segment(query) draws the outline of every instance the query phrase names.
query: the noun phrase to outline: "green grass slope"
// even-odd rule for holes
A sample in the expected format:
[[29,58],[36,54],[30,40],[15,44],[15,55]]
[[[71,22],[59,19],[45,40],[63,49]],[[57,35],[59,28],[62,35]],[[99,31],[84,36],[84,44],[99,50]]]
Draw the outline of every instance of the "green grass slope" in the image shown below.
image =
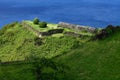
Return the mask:
[[[120,78],[120,59],[120,51],[119,47],[120,43],[120,33],[116,33],[110,37],[100,41],[88,42],[80,45],[78,48],[70,50],[70,51],[65,54],[62,55],[55,58],[54,59],[55,61],[59,63],[63,63],[68,66],[69,66],[70,70],[66,73],[66,80],[119,80]],[[20,65],[6,65],[0,66],[0,78],[3,80],[21,80],[35,80],[35,76],[34,76],[32,71],[30,71],[31,68],[29,64],[22,64]],[[7,77],[6,75],[7,73]]]
[[[63,63],[64,65],[68,66],[70,70],[67,71],[65,80],[120,80],[120,54],[120,32],[117,32],[106,38],[102,40],[92,41],[87,42],[83,39],[80,39],[69,36],[55,37],[53,37],[57,35],[41,38],[43,39],[37,40],[39,41],[43,44],[39,45],[35,45],[36,41],[35,42],[36,37],[34,34],[22,26],[21,25],[20,23],[13,23],[6,26],[1,30],[0,31],[0,59],[2,62],[7,61],[26,60],[29,56],[34,55],[40,57],[52,58],[54,60],[59,63]],[[32,72],[31,69],[32,68],[30,64],[19,64],[14,65],[8,64],[10,65],[0,65],[0,80],[35,80],[35,77]]]
[[[18,23],[12,23],[15,25],[7,25],[4,27],[3,28],[1,31],[5,30],[0,36],[0,44],[1,42],[0,49],[0,59],[3,61],[7,61],[18,60],[22,60],[24,57],[25,56],[29,55],[29,50],[32,46],[33,41],[31,42],[27,42],[27,40],[32,40],[33,38],[34,37],[35,37],[33,34],[24,28]],[[21,50],[19,49],[24,48]],[[6,26],[6,30],[5,28]],[[27,46],[28,45],[30,46]]]
[[8,64],[10,65],[0,65],[0,80],[35,80],[36,78],[32,71],[31,70],[31,65],[29,64],[16,64],[18,65],[14,64],[15,65]]
[[[69,37],[65,36],[61,37],[53,37],[51,36],[42,38],[42,39],[35,40],[37,36],[32,32],[28,30],[19,23],[14,23],[7,25],[0,30],[0,59],[2,62],[9,61],[24,60],[31,55],[35,55],[40,57],[44,57],[51,58],[62,54],[68,51],[76,45],[79,45],[78,40],[73,37]],[[40,42],[43,44],[39,45],[34,45],[38,42],[39,44]]]
[[112,35],[111,36],[111,37],[105,39],[105,40],[90,42],[84,44],[80,46],[80,47],[70,51],[70,52],[57,58],[57,60],[63,62],[61,63],[67,64],[70,68],[71,70],[67,73],[69,73],[66,79],[69,80],[120,80],[120,63],[119,65],[120,61],[120,32]]

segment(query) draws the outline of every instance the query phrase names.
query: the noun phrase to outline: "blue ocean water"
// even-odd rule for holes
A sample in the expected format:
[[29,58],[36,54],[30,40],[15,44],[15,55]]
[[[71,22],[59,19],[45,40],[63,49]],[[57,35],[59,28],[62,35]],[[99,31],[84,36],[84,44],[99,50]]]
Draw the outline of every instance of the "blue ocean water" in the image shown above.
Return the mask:
[[69,22],[70,23],[83,25],[95,27],[104,27],[108,25],[108,24],[119,25],[120,25],[120,0],[0,0],[0,26],[2,26],[8,23],[10,23],[14,21],[29,20],[31,20],[36,17],[40,18],[40,20],[49,22],[53,23],[57,23],[61,21],[65,22]]

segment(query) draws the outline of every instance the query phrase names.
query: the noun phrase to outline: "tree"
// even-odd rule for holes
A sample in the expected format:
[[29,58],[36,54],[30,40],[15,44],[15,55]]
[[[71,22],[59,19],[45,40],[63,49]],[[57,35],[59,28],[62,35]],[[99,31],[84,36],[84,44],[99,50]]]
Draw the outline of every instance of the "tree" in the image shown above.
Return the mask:
[[93,37],[93,40],[99,39],[97,40],[103,39],[110,36],[115,33],[120,31],[120,27],[118,26],[108,25],[107,27],[103,29],[98,33],[94,36],[96,37]]
[[34,57],[29,58],[32,59],[33,69],[33,71],[36,77],[36,80],[60,80],[64,79],[65,75],[65,69],[67,68],[68,70],[68,67],[64,66],[63,64],[59,64],[50,59],[42,58]]
[[46,28],[47,27],[47,23],[45,22],[39,22],[39,27],[42,28]]
[[40,22],[38,18],[35,18],[33,21],[34,24],[39,24],[39,22]]

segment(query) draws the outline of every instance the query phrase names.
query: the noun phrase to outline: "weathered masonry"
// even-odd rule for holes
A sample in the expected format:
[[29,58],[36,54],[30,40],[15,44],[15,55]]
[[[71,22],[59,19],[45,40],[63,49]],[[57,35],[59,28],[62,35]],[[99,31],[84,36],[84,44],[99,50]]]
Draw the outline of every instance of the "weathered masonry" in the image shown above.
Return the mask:
[[32,26],[24,22],[22,22],[22,24],[24,27],[30,31],[34,32],[36,35],[36,36],[40,37],[45,36],[49,36],[53,34],[62,33],[63,33],[64,29],[52,29],[45,32],[41,32],[37,30],[32,27],[30,27]]
[[96,33],[97,29],[92,27],[88,27],[79,25],[76,25],[68,23],[63,22],[59,22],[58,25],[58,27],[60,27],[72,29],[82,31],[86,31],[92,33]]

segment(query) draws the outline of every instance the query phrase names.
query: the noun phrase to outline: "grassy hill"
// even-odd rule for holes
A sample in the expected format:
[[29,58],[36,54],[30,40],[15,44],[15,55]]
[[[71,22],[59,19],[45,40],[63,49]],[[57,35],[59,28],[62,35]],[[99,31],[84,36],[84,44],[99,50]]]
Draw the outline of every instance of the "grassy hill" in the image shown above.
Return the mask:
[[90,42],[84,44],[73,50],[72,50],[68,53],[57,58],[57,60],[63,62],[65,64],[69,65],[71,69],[68,73],[71,73],[68,76],[68,80],[119,80],[120,78],[120,63],[119,65],[120,61],[120,48],[119,50],[120,44],[120,32],[118,33],[117,33],[113,35],[111,35],[111,37],[105,39],[105,40]]
[[[3,62],[8,61],[25,60],[25,58],[29,57],[29,56],[34,54],[35,55],[39,56],[40,57],[45,57],[49,58],[54,57],[58,55],[62,54],[68,51],[75,46],[78,41],[78,40],[73,37],[63,36],[65,37],[55,37],[49,36],[41,39],[39,38],[30,31],[25,28],[19,23],[13,23],[8,25],[7,25],[1,30],[0,41],[1,45],[0,43],[0,60]],[[37,41],[39,43],[37,44],[41,44],[40,45],[36,45]]]
[[35,76],[31,70],[32,66],[29,64],[15,64],[17,65],[13,64],[8,64],[10,65],[0,65],[0,80],[35,80],[36,79]]
[[[82,38],[78,38],[71,36],[66,36],[63,34],[59,37],[55,37],[59,35],[60,34],[55,34],[55,36],[47,36],[41,39],[40,39],[30,31],[25,28],[19,23],[14,23],[7,25],[0,30],[0,59],[2,62],[9,61],[27,60],[28,56],[34,55],[40,57],[45,57],[51,59],[57,63],[61,63],[69,67],[69,70],[66,71],[64,79],[57,79],[60,80],[119,80],[120,78],[120,52],[120,48],[119,50],[120,44],[120,33],[119,31],[102,40],[88,41],[86,39]],[[31,64],[27,63],[29,64],[22,62],[24,63],[16,64],[8,64],[4,65],[0,64],[0,80],[36,80],[35,76],[31,70],[33,68]],[[53,24],[47,24],[50,26]],[[39,42],[39,45],[35,45],[38,44]]]

